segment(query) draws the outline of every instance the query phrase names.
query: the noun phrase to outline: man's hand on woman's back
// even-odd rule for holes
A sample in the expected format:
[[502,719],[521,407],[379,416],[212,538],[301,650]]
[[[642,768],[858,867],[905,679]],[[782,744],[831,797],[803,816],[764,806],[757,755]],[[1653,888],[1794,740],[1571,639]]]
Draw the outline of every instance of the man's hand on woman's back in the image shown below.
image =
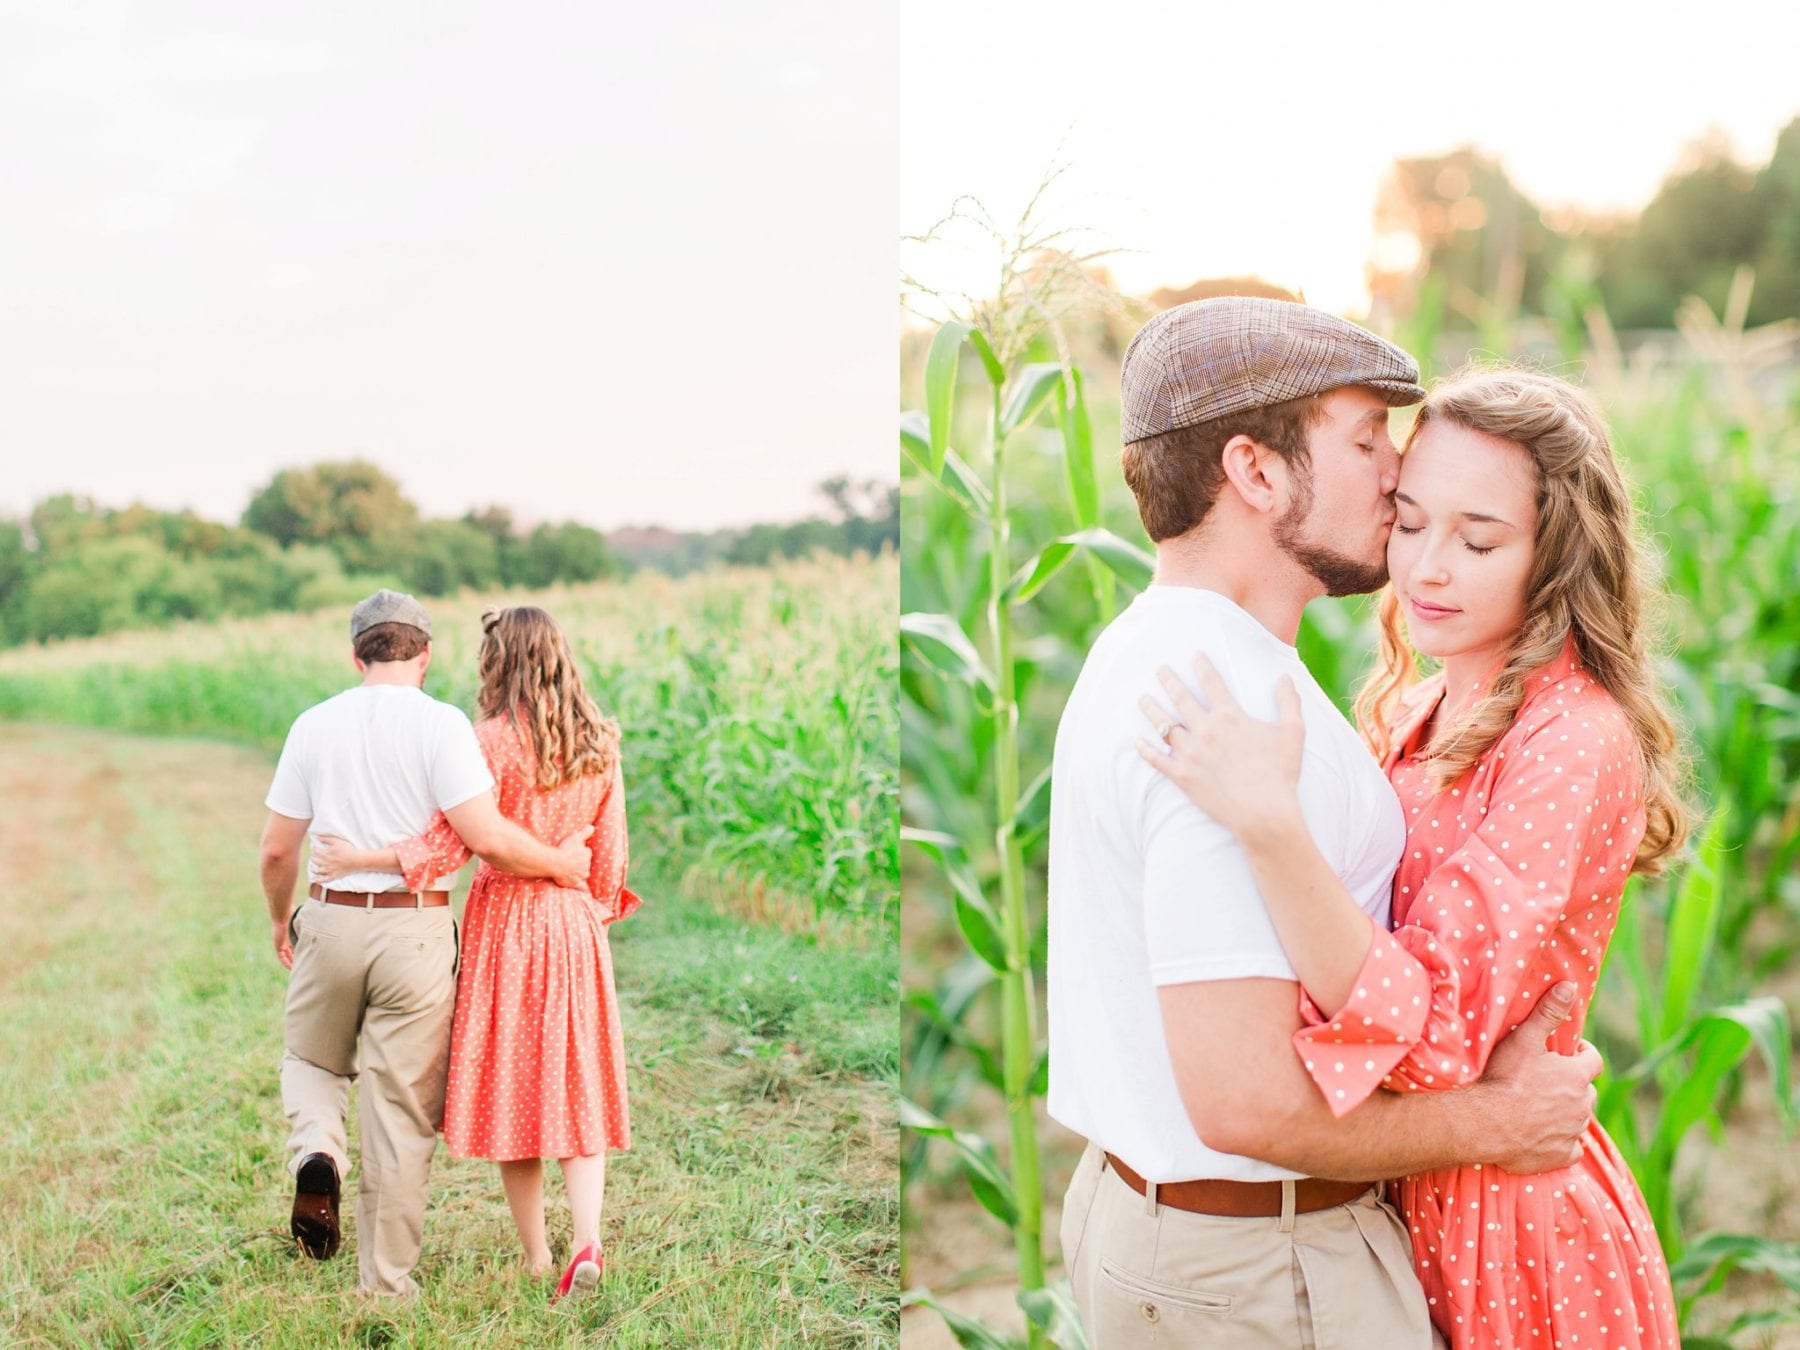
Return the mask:
[[559,842],[557,848],[563,870],[552,876],[557,885],[571,889],[586,889],[592,865],[592,854],[588,841],[595,828],[590,825],[577,830]]

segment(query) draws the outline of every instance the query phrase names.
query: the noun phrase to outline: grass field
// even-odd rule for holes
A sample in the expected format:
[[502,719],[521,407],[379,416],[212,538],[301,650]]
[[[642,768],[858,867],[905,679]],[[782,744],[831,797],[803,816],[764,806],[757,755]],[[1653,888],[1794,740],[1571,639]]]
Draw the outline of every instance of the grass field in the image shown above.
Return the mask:
[[515,1240],[492,1166],[437,1154],[417,1303],[377,1308],[356,1295],[354,1222],[339,1257],[323,1264],[299,1258],[287,1233],[288,1184],[276,1079],[284,974],[271,954],[256,876],[256,846],[272,759],[265,749],[27,724],[0,728],[0,1149],[0,1343],[25,1346],[391,1345],[890,1346],[897,1336],[896,983],[891,949],[830,948],[737,921],[678,893],[669,863],[647,854],[632,883],[647,899],[641,912],[611,931],[625,1024],[636,1147],[612,1158],[602,1231],[609,1262],[598,1296],[579,1306],[548,1307],[544,1287],[517,1273]]

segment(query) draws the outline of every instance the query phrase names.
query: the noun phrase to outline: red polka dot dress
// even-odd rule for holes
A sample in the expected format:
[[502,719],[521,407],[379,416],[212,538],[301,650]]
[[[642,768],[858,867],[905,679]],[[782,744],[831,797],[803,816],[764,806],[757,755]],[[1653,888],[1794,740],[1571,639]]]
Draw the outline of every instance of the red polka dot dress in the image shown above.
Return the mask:
[[[1646,821],[1635,744],[1621,708],[1578,663],[1572,646],[1535,676],[1514,724],[1465,777],[1441,792],[1420,753],[1421,731],[1443,694],[1441,675],[1420,688],[1387,769],[1406,813],[1409,841],[1394,883],[1394,932],[1378,930],[1350,1001],[1329,1019],[1303,995],[1307,1026],[1295,1035],[1305,1066],[1339,1116],[1378,1089],[1432,1092],[1478,1080],[1494,1044],[1521,1022],[1552,983],[1574,981],[1579,990],[1571,1018],[1552,1036],[1552,1049],[1574,1053]],[[1589,1121],[1577,1165],[1526,1178],[1475,1163],[1404,1178],[1397,1188],[1433,1321],[1456,1350],[1632,1350],[1679,1346],[1670,1279],[1656,1233],[1630,1170],[1597,1122]]]
[[[592,866],[586,890],[563,889],[547,879],[525,879],[479,864],[464,908],[460,967],[443,1128],[452,1155],[497,1160],[583,1156],[629,1147],[630,1137],[622,1031],[606,927],[636,909],[640,900],[624,886],[628,854],[624,789],[616,757],[610,770],[543,790],[535,783],[535,761],[509,719],[495,718],[478,724],[475,731],[495,779],[499,811],[551,845],[591,823]],[[446,823],[397,848],[410,887],[452,870],[469,856]]]

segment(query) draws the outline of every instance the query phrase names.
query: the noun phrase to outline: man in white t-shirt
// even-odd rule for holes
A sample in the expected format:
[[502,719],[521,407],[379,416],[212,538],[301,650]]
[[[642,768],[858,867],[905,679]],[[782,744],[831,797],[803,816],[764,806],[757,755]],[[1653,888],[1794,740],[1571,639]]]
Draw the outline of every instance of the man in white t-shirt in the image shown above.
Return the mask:
[[309,833],[339,836],[364,849],[381,848],[423,833],[441,809],[469,849],[499,869],[583,887],[590,867],[587,827],[552,848],[498,813],[490,774],[466,714],[422,692],[431,656],[429,615],[415,598],[383,589],[355,606],[350,624],[354,663],[363,682],[300,714],[288,734],[266,802],[270,810],[261,844],[261,875],[277,958],[292,972],[286,998],[281,1089],[290,1126],[289,1167],[297,1179],[290,1228],[305,1254],[322,1260],[339,1248],[339,1185],[349,1166],[345,1121],[350,1083],[360,1073],[359,1283],[366,1292],[404,1296],[418,1292],[410,1274],[420,1255],[429,1171],[442,1111],[454,1001],[457,945],[446,876],[420,892],[408,892],[398,873],[363,873],[342,878],[334,889],[313,883],[301,908],[293,908],[302,847]]
[[1294,645],[1303,607],[1316,596],[1367,593],[1383,584],[1399,458],[1387,430],[1389,408],[1421,400],[1417,365],[1394,345],[1325,312],[1281,301],[1222,298],[1184,304],[1150,319],[1127,350],[1122,375],[1123,468],[1157,552],[1156,580],[1098,638],[1071,693],[1056,738],[1049,833],[1049,1114],[1090,1141],[1064,1202],[1061,1241],[1075,1296],[1095,1350],[1143,1344],[1250,1347],[1329,1344],[1424,1350],[1434,1342],[1406,1231],[1373,1181],[1480,1159],[1523,1173],[1566,1164],[1587,1118],[1598,1057],[1549,1055],[1543,1039],[1568,1009],[1554,994],[1493,1056],[1488,1078],[1462,1092],[1375,1096],[1339,1120],[1306,1074],[1290,1038],[1301,1025],[1298,986],[1238,843],[1138,756],[1139,700],[1163,665],[1182,671],[1203,650],[1247,711],[1273,721],[1276,680],[1289,674],[1300,693],[1306,730],[1300,800],[1316,841],[1350,891],[1383,924],[1405,833],[1400,809],[1384,775],[1301,661]]

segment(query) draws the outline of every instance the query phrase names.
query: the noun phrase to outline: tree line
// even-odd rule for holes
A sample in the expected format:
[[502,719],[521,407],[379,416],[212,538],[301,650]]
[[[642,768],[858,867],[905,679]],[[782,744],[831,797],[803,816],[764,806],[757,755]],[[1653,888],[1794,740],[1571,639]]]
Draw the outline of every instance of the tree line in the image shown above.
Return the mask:
[[1780,131],[1768,164],[1752,168],[1736,161],[1727,142],[1716,132],[1691,144],[1652,200],[1638,214],[1608,215],[1541,207],[1513,184],[1498,161],[1468,146],[1445,155],[1398,160],[1382,187],[1375,214],[1379,246],[1369,274],[1376,310],[1403,317],[1423,305],[1444,305],[1470,319],[1496,304],[1508,312],[1568,320],[1598,306],[1617,329],[1669,329],[1685,297],[1696,296],[1722,314],[1739,268],[1751,268],[1755,279],[1744,321],[1754,326],[1800,315],[1800,118]]
[[618,577],[643,566],[677,573],[716,563],[757,565],[814,552],[873,552],[898,543],[898,488],[834,477],[818,487],[833,513],[787,524],[708,532],[620,531],[623,548],[613,549],[602,532],[572,520],[523,528],[505,507],[486,506],[456,518],[425,519],[395,481],[372,463],[358,460],[284,470],[253,495],[238,524],[209,521],[190,511],[162,511],[139,504],[109,509],[86,497],[62,493],[37,503],[24,519],[0,516],[0,646],[170,624],[349,603],[384,584],[435,597],[466,589],[532,588]]

